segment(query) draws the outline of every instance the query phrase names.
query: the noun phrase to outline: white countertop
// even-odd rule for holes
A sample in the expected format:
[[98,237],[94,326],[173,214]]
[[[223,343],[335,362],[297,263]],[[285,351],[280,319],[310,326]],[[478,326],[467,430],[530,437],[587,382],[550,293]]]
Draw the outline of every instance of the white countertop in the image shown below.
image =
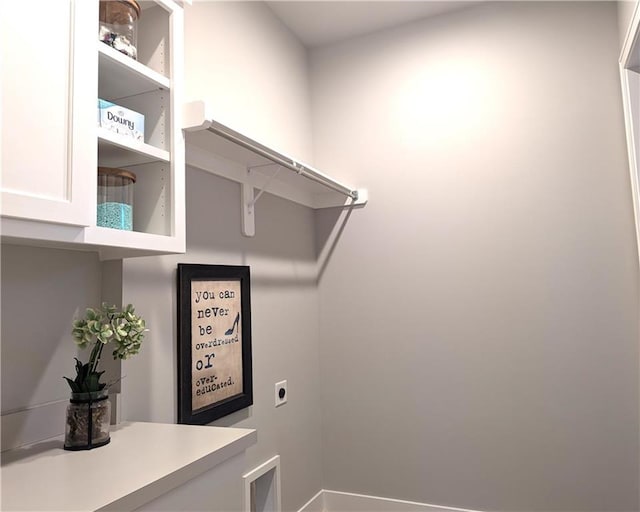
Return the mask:
[[1,509],[5,511],[20,510],[42,511],[65,510],[132,510],[199,475],[248,448],[258,440],[256,430],[247,429],[148,423],[124,423],[112,427],[110,444],[88,451],[64,451],[62,438],[56,438],[2,453],[1,486]]

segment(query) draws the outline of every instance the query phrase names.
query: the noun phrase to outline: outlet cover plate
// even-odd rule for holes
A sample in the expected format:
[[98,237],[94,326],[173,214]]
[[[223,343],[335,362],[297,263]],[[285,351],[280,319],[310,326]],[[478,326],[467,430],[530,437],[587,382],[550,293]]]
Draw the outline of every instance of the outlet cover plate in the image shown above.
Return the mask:
[[[287,381],[283,380],[275,384],[275,406],[278,407],[286,403],[288,398]],[[284,393],[281,393],[282,390]],[[280,395],[282,394],[282,398]]]

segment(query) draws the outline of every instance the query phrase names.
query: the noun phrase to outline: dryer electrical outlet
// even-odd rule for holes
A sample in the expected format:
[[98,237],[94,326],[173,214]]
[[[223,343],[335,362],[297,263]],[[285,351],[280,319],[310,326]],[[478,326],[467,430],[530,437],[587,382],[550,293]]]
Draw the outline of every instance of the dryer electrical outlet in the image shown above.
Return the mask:
[[287,385],[287,381],[285,380],[279,382],[275,384],[275,406],[278,407],[286,403],[288,396]]

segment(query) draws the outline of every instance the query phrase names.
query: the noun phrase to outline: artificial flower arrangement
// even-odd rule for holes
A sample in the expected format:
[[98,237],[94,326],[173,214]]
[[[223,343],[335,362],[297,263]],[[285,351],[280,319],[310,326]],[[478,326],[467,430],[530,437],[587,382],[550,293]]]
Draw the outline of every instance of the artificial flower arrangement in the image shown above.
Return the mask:
[[88,308],[84,317],[73,322],[72,335],[77,345],[82,349],[92,346],[88,363],[83,363],[76,357],[76,375],[74,379],[64,377],[71,389],[72,395],[67,411],[67,421],[65,433],[65,449],[71,450],[90,449],[109,443],[110,403],[107,396],[108,384],[99,381],[104,372],[98,369],[104,346],[112,342],[114,348],[112,355],[114,359],[126,359],[138,353],[147,330],[144,319],[137,315],[131,303],[121,310],[115,306],[103,303],[100,308]]

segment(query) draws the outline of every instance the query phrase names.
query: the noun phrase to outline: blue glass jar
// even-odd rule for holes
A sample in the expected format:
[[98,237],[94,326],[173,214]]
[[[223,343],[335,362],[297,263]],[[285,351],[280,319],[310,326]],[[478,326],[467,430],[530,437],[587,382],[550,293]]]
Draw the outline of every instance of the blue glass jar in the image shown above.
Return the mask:
[[114,168],[98,167],[98,174],[97,219],[97,225],[104,227],[123,230],[133,230],[133,211],[134,185],[136,181],[136,177],[134,173],[127,170]]

